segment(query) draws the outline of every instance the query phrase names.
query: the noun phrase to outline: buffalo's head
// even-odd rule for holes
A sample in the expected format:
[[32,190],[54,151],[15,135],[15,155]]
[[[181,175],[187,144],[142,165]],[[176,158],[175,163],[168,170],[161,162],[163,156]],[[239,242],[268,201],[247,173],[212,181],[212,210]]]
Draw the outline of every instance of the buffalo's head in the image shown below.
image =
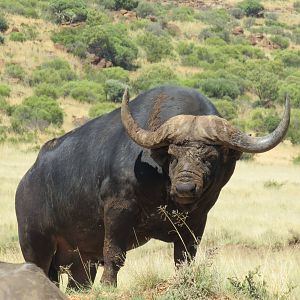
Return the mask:
[[283,118],[277,128],[271,133],[263,137],[253,137],[246,134],[230,124],[227,120],[214,115],[207,116],[179,115],[170,118],[155,131],[149,131],[141,128],[134,120],[129,110],[128,103],[129,99],[127,89],[123,97],[121,112],[122,122],[128,134],[135,142],[141,146],[152,150],[152,157],[168,172],[171,183],[170,193],[173,200],[181,206],[188,208],[193,206],[213,181],[217,169],[220,165],[221,159],[224,159],[221,154],[231,149],[235,152],[259,153],[267,151],[273,148],[282,140],[286,133],[289,125],[290,115],[290,107],[289,100],[286,98],[285,110]]

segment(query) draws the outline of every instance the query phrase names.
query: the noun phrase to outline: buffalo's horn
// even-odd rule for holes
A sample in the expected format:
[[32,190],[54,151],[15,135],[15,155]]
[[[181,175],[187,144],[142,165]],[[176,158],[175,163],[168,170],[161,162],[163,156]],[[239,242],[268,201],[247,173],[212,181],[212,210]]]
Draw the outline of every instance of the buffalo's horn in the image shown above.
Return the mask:
[[261,137],[253,137],[246,134],[242,132],[237,129],[232,131],[232,135],[228,136],[228,140],[224,140],[225,143],[228,144],[228,147],[244,152],[253,153],[259,153],[267,151],[273,148],[281,142],[287,132],[289,126],[290,120],[290,102],[288,97],[286,97],[285,104],[285,110],[282,118],[279,124],[275,130],[271,133],[265,136]]
[[181,144],[187,142],[201,142],[213,145],[224,145],[228,147],[242,152],[257,153],[268,151],[277,145],[284,137],[288,129],[290,117],[290,106],[289,99],[286,97],[285,110],[284,115],[278,127],[271,133],[263,137],[252,137],[242,132],[231,124],[226,120],[217,116],[206,116],[178,115],[169,119],[154,132],[140,128],[133,118],[129,110],[128,103],[129,99],[128,94],[128,90],[125,90],[122,103],[121,112],[122,121],[125,128],[130,137],[138,144],[143,147],[152,149],[169,145],[170,143]]

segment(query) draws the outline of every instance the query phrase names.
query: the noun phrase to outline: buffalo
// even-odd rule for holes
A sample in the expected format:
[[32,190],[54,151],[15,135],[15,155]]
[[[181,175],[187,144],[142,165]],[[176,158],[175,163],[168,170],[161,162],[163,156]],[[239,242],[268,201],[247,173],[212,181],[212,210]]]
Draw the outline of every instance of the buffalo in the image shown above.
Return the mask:
[[[194,89],[171,86],[161,86],[145,92],[129,103],[128,92],[123,95],[122,108],[92,120],[80,127],[60,137],[47,142],[41,149],[36,161],[20,182],[16,194],[16,211],[21,249],[26,261],[34,263],[44,270],[51,280],[58,282],[58,274],[60,266],[68,266],[75,284],[85,285],[94,280],[98,264],[104,266],[101,282],[116,286],[118,271],[124,263],[127,251],[145,243],[152,238],[174,244],[174,260],[176,264],[195,256],[198,243],[203,235],[208,213],[216,201],[223,186],[227,183],[234,171],[236,163],[243,152],[256,153],[268,151],[282,141],[288,129],[290,116],[290,106],[287,98],[284,114],[277,128],[271,133],[263,137],[254,137],[244,133],[222,118],[212,103]],[[178,223],[180,219],[184,225]]]
[[29,263],[19,264],[15,264],[0,262],[0,300],[67,300],[67,298],[46,276],[42,270],[33,264]]

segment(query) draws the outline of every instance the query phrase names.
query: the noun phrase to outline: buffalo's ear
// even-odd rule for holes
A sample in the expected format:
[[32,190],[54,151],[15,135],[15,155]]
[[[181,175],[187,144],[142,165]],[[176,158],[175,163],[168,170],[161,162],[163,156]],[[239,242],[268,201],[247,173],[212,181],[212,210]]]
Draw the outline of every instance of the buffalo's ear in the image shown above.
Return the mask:
[[151,154],[150,154],[153,160],[162,167],[166,166],[169,162],[169,157],[170,157],[168,153],[168,147],[162,147],[164,148],[152,149],[151,150]]

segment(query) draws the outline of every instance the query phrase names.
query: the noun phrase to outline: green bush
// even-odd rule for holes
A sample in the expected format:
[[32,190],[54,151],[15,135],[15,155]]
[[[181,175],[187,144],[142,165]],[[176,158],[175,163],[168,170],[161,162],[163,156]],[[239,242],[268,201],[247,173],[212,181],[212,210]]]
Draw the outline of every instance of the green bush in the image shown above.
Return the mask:
[[278,125],[280,121],[280,118],[275,110],[273,109],[256,108],[251,112],[249,121],[248,122],[248,127],[259,135],[261,135],[269,133],[273,131]]
[[147,32],[137,38],[138,44],[145,50],[146,54],[147,60],[152,63],[161,61],[164,58],[170,57],[172,55],[173,47],[170,38],[166,36],[159,36],[159,37],[149,32]]
[[106,95],[106,99],[115,102],[120,102],[122,101],[122,97],[127,86],[127,85],[117,80],[111,79],[105,82],[104,88]]
[[6,115],[11,116],[15,108],[15,106],[10,105],[7,100],[3,97],[0,96],[0,111],[1,111],[6,114]]
[[105,101],[106,98],[105,95],[104,89],[102,85],[91,81],[83,80],[81,81],[72,81],[65,84],[62,88],[62,89],[64,96],[68,96],[68,95],[77,100],[81,102],[87,102],[89,103]]
[[9,97],[11,92],[11,89],[6,85],[0,83],[0,97]]
[[176,21],[187,22],[194,21],[194,19],[195,13],[193,8],[185,6],[180,6],[182,7],[175,7],[175,8],[171,10],[171,14],[170,16],[171,20]]
[[173,70],[169,67],[161,64],[155,64],[142,68],[137,78],[132,82],[132,86],[135,92],[138,93],[163,84],[176,84],[177,80],[177,77]]
[[218,31],[230,28],[230,23],[232,20],[232,18],[227,10],[223,9],[211,9],[209,10],[201,11],[198,17],[201,21],[207,24],[212,26],[213,31]]
[[60,24],[63,23],[73,23],[85,21],[87,18],[87,6],[85,2],[81,0],[52,0],[49,6],[52,17],[54,21]]
[[288,139],[294,144],[300,144],[300,109],[292,109],[291,114],[291,124],[288,131],[287,136]]
[[239,3],[238,2],[238,7],[243,10],[246,16],[256,17],[261,16],[264,10],[264,7],[259,0],[245,0]]
[[132,69],[134,60],[137,59],[138,49],[129,37],[125,25],[121,24],[106,24],[108,25],[90,27],[85,34],[88,45],[88,51],[98,57],[103,58],[113,63],[113,65],[122,67],[125,69]]
[[13,130],[17,132],[21,132],[27,129],[38,129],[43,130],[51,124],[58,126],[61,126],[63,122],[63,112],[56,101],[48,97],[44,96],[39,97],[37,96],[32,96],[25,99],[22,104],[17,107],[14,112],[12,118],[12,126]]
[[41,83],[36,86],[34,90],[34,94],[37,96],[46,96],[53,99],[57,99],[59,96],[60,92],[59,92],[57,87],[54,85],[49,84],[45,83]]
[[273,35],[275,36],[271,36],[270,39],[274,44],[278,45],[281,49],[285,49],[288,48],[290,43],[288,38],[284,37],[280,35]]
[[296,68],[300,67],[300,51],[296,51],[286,50],[284,51],[280,51],[276,57],[277,60],[281,60],[286,67],[292,67]]
[[125,9],[128,10],[132,10],[138,6],[138,0],[115,0],[115,10]]
[[293,5],[294,9],[298,12],[300,12],[300,1],[294,1]]
[[20,32],[12,32],[10,35],[10,40],[13,41],[18,42],[22,42],[26,41],[26,35],[25,37],[24,33]]
[[5,39],[4,36],[0,35],[0,45],[3,45],[5,43]]
[[15,78],[20,80],[24,80],[24,79],[26,75],[25,70],[19,64],[11,63],[10,64],[6,64],[5,69],[5,75],[9,76],[7,77]]
[[98,103],[92,106],[89,111],[89,115],[92,119],[93,118],[100,116],[109,112],[119,107],[118,106],[116,103],[108,102],[104,102],[102,103]]
[[214,102],[215,105],[217,109],[222,116],[223,117],[228,120],[231,120],[237,117],[237,107],[232,101],[225,99],[221,100],[219,100]]
[[4,32],[9,28],[8,23],[5,17],[3,16],[5,15],[0,14],[0,32]]
[[299,80],[296,82],[289,82],[289,81],[288,77],[287,80],[279,85],[278,97],[277,100],[278,102],[283,104],[285,100],[286,95],[288,95],[290,99],[291,103],[291,106],[294,108],[300,108],[300,89],[299,91],[300,80]]
[[73,70],[71,68],[68,62],[57,58],[41,65],[34,70],[32,74],[31,83],[32,85],[36,85],[42,83],[46,83],[54,85],[61,86],[66,81],[71,81],[76,79],[77,77]]
[[230,10],[230,14],[235,18],[238,19],[242,19],[244,16],[244,10],[240,9],[242,8],[235,7],[237,8],[233,8]]
[[233,80],[228,79],[224,78],[209,78],[204,80],[200,82],[200,87],[204,94],[208,96],[209,97],[218,98],[222,98],[226,96],[230,97],[232,99],[236,99],[241,93],[241,92],[237,83]]
[[135,9],[136,12],[138,17],[142,18],[146,18],[147,16],[154,15],[154,16],[158,14],[157,6],[153,3],[145,1],[139,1],[138,5]]

